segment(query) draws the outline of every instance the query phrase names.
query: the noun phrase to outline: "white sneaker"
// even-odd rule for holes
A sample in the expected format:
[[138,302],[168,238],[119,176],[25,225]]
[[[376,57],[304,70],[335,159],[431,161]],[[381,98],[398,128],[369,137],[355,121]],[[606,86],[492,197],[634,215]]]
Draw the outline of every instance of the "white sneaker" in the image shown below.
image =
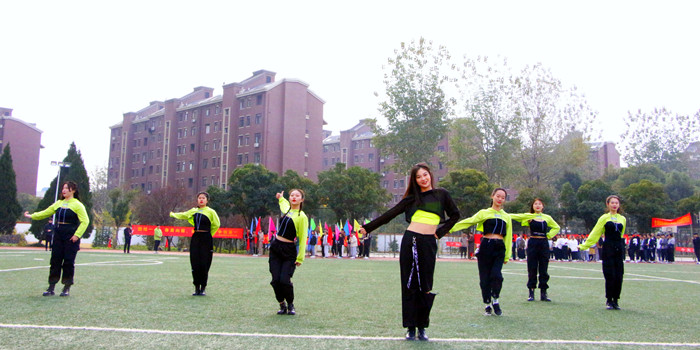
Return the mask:
[[[364,257],[364,259],[369,259],[369,257]],[[699,262],[699,264],[700,264],[700,263]]]

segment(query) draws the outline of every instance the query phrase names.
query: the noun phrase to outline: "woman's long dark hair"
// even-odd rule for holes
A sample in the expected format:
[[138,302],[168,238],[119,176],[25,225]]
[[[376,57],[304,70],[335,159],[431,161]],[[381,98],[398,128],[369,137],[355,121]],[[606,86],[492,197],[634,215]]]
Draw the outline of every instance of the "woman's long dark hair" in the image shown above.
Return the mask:
[[413,195],[416,202],[420,203],[420,197],[419,195],[421,191],[419,186],[416,180],[417,176],[417,172],[421,169],[425,169],[429,174],[431,178],[431,187],[435,189],[433,174],[430,169],[426,163],[418,163],[412,167],[410,173],[409,182],[404,195],[403,198]]
[[544,209],[545,204],[543,200],[539,198],[535,197],[531,202],[530,207],[530,213],[535,213],[534,207],[534,203],[538,201],[540,201],[542,204]]
[[[507,198],[507,192],[505,188],[498,187],[493,190],[491,196],[492,197],[499,191],[503,191],[506,196],[506,200]],[[491,205],[492,207],[493,205],[493,200],[492,198]]]
[[619,206],[617,210],[617,213],[620,214],[622,213],[622,202],[621,198],[617,195],[609,195],[606,199],[605,204],[606,202],[606,207],[605,211],[606,213],[610,211],[609,210],[607,207],[608,203],[609,205],[610,200],[614,198],[618,200],[619,204]]
[[73,197],[78,200],[80,200],[79,195],[78,186],[75,182],[71,181],[66,181],[61,185],[60,190],[59,199],[61,200],[65,199],[62,192],[63,187],[67,185],[69,190],[73,190],[75,192],[74,193]]

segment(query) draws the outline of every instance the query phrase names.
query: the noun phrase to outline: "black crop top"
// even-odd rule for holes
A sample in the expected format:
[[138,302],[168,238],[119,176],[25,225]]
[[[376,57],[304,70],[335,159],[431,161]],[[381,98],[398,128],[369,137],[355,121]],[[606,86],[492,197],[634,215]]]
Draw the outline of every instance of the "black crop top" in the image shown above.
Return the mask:
[[621,234],[620,234],[623,228],[624,227],[622,223],[616,223],[611,221],[607,221],[604,226],[605,230],[605,240],[614,241],[618,241],[622,240]]
[[277,236],[282,237],[291,241],[294,241],[297,236],[295,224],[292,218],[285,214],[280,218],[278,231]]
[[[431,190],[419,193],[420,205],[412,194],[404,198],[392,208],[380,216],[368,223],[361,226],[369,233],[389,222],[395,217],[401,213],[405,213],[405,220],[410,223],[414,213],[418,210],[420,210],[438,215],[442,225],[437,228],[436,233],[439,238],[444,237],[459,219],[460,214],[458,209],[447,190],[440,188],[436,188]],[[447,219],[444,217],[447,213]]]
[[546,221],[542,221],[532,220],[529,222],[530,232],[532,236],[543,237],[547,237],[547,233],[549,230],[548,225]]
[[500,235],[505,236],[507,232],[507,223],[503,220],[499,218],[492,218],[484,221],[483,226],[484,234],[489,234],[491,233]]
[[201,213],[195,213],[193,217],[194,221],[194,231],[204,231],[208,233],[211,231],[211,222],[209,218]]

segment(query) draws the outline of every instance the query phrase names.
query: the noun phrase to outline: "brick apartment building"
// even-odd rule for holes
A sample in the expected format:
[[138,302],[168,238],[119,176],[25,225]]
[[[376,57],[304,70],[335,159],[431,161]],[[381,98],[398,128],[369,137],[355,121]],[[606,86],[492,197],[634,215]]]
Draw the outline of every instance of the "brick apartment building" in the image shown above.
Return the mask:
[[[391,204],[397,203],[402,197],[406,189],[407,176],[389,170],[389,166],[394,163],[392,156],[380,157],[379,150],[371,143],[374,135],[369,126],[361,122],[349,129],[341,131],[339,135],[331,135],[327,132],[327,136],[323,141],[323,153],[322,170],[332,169],[336,163],[345,163],[348,167],[359,166],[382,174],[381,186],[391,193],[393,197]],[[435,157],[429,161],[432,165],[431,169],[437,183],[447,174],[448,170],[446,166]],[[448,152],[448,138],[445,137],[438,141],[437,150],[441,152]]]
[[35,124],[25,122],[12,116],[13,109],[0,107],[0,153],[5,145],[10,144],[10,148],[13,161],[13,168],[16,174],[16,184],[18,193],[26,193],[35,196],[37,192],[37,183],[39,160],[41,145],[41,137],[42,131],[37,128]]
[[154,101],[139,111],[124,113],[122,122],[111,127],[108,179],[109,187],[126,186],[148,191],[166,186],[176,186],[194,194],[212,185],[224,188],[233,170],[249,163],[263,164],[267,169],[282,175],[288,168],[315,181],[317,174],[321,169],[321,155],[323,135],[323,100],[308,88],[308,83],[295,79],[275,80],[276,73],[260,69],[241,82],[224,85],[222,95],[213,96],[213,88],[197,87],[185,96],[164,101]]
[[593,162],[595,164],[598,176],[602,176],[608,167],[616,168],[620,168],[620,155],[615,147],[615,143],[606,141],[604,142],[594,142],[588,143],[589,147],[589,157]]

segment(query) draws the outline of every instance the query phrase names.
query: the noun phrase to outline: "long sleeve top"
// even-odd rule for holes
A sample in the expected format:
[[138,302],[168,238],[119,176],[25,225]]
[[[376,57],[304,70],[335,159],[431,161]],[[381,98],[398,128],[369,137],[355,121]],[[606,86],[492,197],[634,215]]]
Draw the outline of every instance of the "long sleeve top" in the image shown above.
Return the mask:
[[197,207],[191,209],[185,212],[176,213],[172,212],[170,214],[171,217],[181,220],[186,220],[193,226],[195,231],[209,231],[212,236],[216,233],[220,226],[220,221],[217,213],[212,209],[207,206],[201,208]]
[[57,232],[62,235],[67,233],[74,235],[80,238],[84,233],[89,223],[89,218],[83,204],[78,199],[72,198],[67,200],[63,199],[57,201],[43,211],[33,213],[31,216],[32,220],[39,220],[44,219],[56,213],[56,218],[54,225]]
[[154,230],[154,240],[161,240],[162,238],[162,230],[158,227],[157,226]]
[[[420,202],[416,201],[415,197],[411,195],[404,198],[393,207],[383,214],[362,226],[368,233],[389,222],[395,217],[402,213],[405,213],[405,220],[410,223],[414,214],[419,210],[437,215],[440,219],[439,225],[436,231],[436,235],[440,238],[447,234],[459,219],[459,210],[446,189],[436,188],[431,190],[419,193]],[[445,217],[446,213],[447,219]]]
[[506,252],[505,255],[504,262],[508,261],[511,255],[512,245],[512,223],[511,216],[502,209],[498,211],[492,208],[489,208],[481,210],[469,218],[461,220],[452,227],[451,232],[461,230],[477,224],[477,230],[487,234],[493,233],[502,235],[505,245]]
[[531,235],[534,236],[545,236],[550,239],[560,232],[560,227],[550,215],[542,213],[539,214],[535,213],[523,213],[521,214],[509,214],[512,220],[520,222],[521,225],[530,227]]
[[303,263],[305,256],[307,241],[307,235],[309,227],[309,221],[307,215],[302,211],[298,209],[292,209],[288,200],[281,196],[279,199],[279,206],[283,216],[280,220],[277,236],[293,241],[296,238],[299,245],[298,254],[296,260],[297,263]]
[[585,242],[579,245],[579,249],[587,249],[597,243],[601,236],[605,233],[606,239],[621,240],[624,234],[626,226],[626,218],[619,214],[606,213],[599,218],[596,224]]

